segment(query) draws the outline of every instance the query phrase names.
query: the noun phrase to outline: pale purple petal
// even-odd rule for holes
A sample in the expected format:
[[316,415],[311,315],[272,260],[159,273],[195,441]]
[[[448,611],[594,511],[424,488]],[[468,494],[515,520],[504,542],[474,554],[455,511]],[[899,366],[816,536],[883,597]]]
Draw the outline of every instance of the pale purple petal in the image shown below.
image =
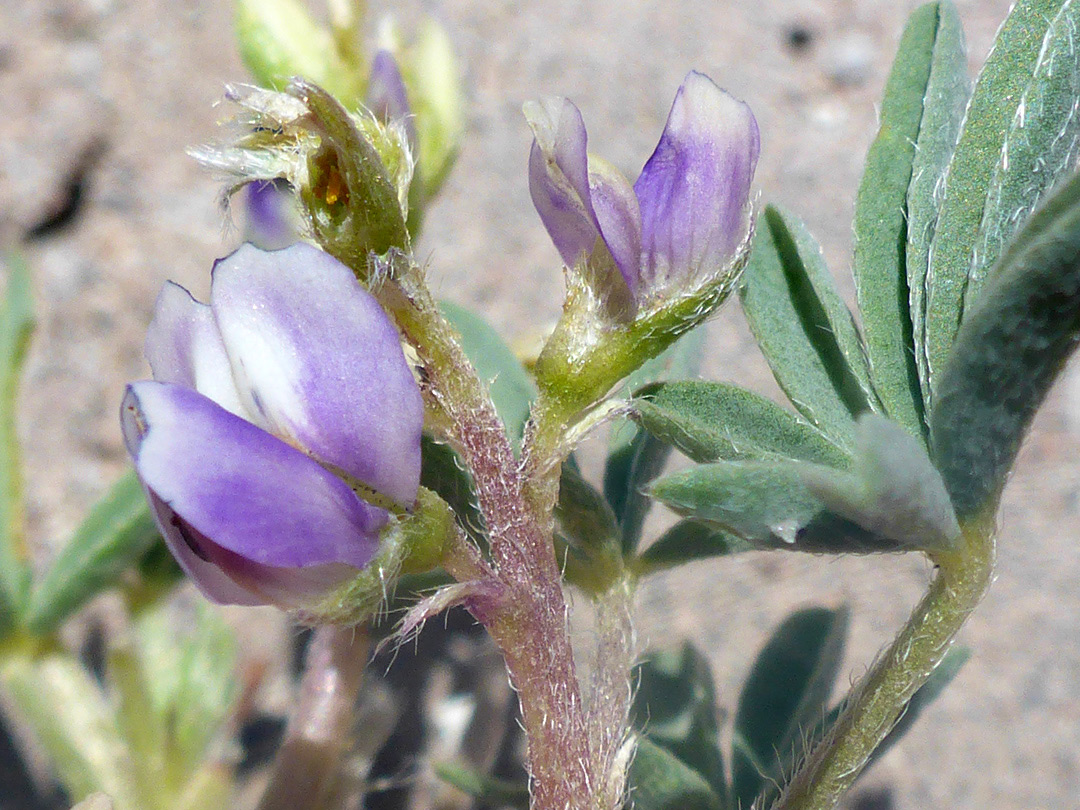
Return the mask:
[[747,105],[735,99],[702,74],[691,71],[677,93],[663,135],[635,185],[642,218],[642,277],[645,285],[656,290],[670,281],[689,281],[692,277],[717,271],[727,264],[747,234],[749,190],[759,151],[759,135],[756,122]]
[[196,551],[185,538],[186,526],[175,512],[143,484],[156,522],[168,548],[181,567],[208,599],[219,604],[258,605],[267,601],[234,581],[216,564],[208,559],[205,553]]
[[[193,560],[214,564],[237,582],[216,551],[218,547],[255,564],[277,568],[304,568],[339,563],[362,569],[376,553],[380,530],[387,520],[386,512],[359,499],[347,485],[304,454],[189,389],[167,383],[143,382],[129,386],[121,410],[125,439],[141,480],[153,496],[156,517],[173,550],[185,545],[192,554],[176,554],[188,570],[197,568]],[[254,586],[241,571],[238,582],[251,593]]]
[[300,242],[281,251],[263,252],[247,244],[214,266],[211,307],[228,354],[239,391],[249,411],[259,414],[272,432],[342,470],[403,505],[410,506],[415,499],[420,476],[420,438],[424,410],[419,389],[404,356],[397,331],[374,298],[360,286],[349,269],[328,254]]
[[373,58],[367,93],[367,107],[384,122],[403,121],[409,143],[415,150],[416,146],[416,131],[405,83],[398,64],[392,53],[383,49],[377,52]]
[[564,262],[572,268],[583,254],[591,254],[599,234],[599,224],[593,209],[590,195],[586,131],[579,109],[567,99],[546,99],[525,105],[525,113],[535,137],[529,159],[529,188],[533,203]]
[[[327,594],[357,578],[357,568],[343,563],[330,563],[298,568],[279,567],[260,564],[222,547],[200,533],[151,493],[151,501],[161,504],[170,531],[163,531],[167,546],[199,588],[210,600],[222,604],[256,605],[271,604],[288,609],[304,608],[325,598]],[[163,526],[163,519],[159,516],[158,524]]]
[[210,543],[207,547],[211,558],[218,562],[236,579],[237,583],[248,589],[264,603],[288,609],[303,609],[319,603],[327,596],[356,578],[358,569],[342,563],[332,563],[301,568],[286,568],[262,565],[219,548]]
[[146,490],[156,520],[167,546],[182,568],[206,597],[217,604],[253,605],[272,604],[285,608],[303,608],[356,577],[357,569],[350,565],[335,563],[298,568],[285,568],[262,565],[227,550],[205,537],[184,520],[150,490]]
[[293,196],[285,180],[257,180],[249,183],[243,189],[245,208],[245,239],[263,250],[280,249],[298,240],[298,223],[293,204]]
[[249,417],[242,405],[233,379],[231,367],[209,306],[196,301],[185,288],[168,281],[158,295],[145,343],[145,353],[155,380],[174,383],[196,389],[231,412],[244,417]]
[[639,282],[641,239],[641,218],[638,202],[633,188],[623,174],[603,160],[590,155],[589,164],[589,181],[591,202],[604,242],[627,284],[633,297],[637,297]]

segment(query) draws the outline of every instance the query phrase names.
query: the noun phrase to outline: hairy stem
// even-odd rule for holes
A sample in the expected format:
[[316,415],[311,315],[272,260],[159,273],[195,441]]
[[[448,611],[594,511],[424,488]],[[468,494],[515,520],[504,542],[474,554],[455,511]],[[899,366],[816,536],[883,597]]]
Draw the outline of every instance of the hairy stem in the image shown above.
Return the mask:
[[342,758],[348,749],[356,702],[367,661],[370,642],[366,627],[323,625],[316,630],[307,654],[306,664],[295,711],[289,722],[285,738],[276,756],[269,783],[257,810],[317,810],[330,792],[339,773]]
[[567,611],[552,542],[550,514],[535,508],[525,494],[526,481],[489,394],[465,356],[453,330],[440,313],[414,264],[375,291],[417,352],[423,368],[425,394],[429,406],[474,478],[479,505],[488,529],[492,568],[503,598],[471,602],[469,608],[486,627],[505,658],[511,682],[518,694],[527,738],[533,808],[548,810],[592,807],[595,803],[590,783],[588,735],[567,624]]
[[605,808],[620,808],[626,797],[626,778],[633,748],[628,746],[630,709],[632,701],[632,669],[637,655],[636,638],[632,618],[635,584],[631,579],[623,577],[605,592],[596,596],[594,602],[596,614],[596,642],[588,704],[588,715],[593,773],[603,781],[598,792]]
[[[597,626],[590,688],[586,696],[587,754],[581,765],[591,780],[594,807],[604,810],[621,807],[625,798],[625,778],[631,752],[623,747],[627,739],[631,686],[631,671],[636,653],[632,617],[634,582],[620,572],[604,591],[593,595]],[[551,533],[554,508],[558,498],[561,467],[583,432],[619,409],[625,403],[610,403],[603,408],[590,410],[576,406],[571,398],[550,397],[543,391],[534,409],[525,445],[525,469],[524,492],[527,503],[544,524],[546,532]]]
[[961,626],[979,602],[991,580],[995,551],[992,521],[982,520],[964,528],[959,551],[933,557],[939,572],[895,641],[855,687],[835,724],[798,770],[771,810],[828,810],[834,807],[865,766],[870,756],[899,719],[909,700],[941,661]]
[[429,404],[445,424],[449,440],[462,457],[474,478],[480,507],[487,523],[492,558],[501,577],[526,586],[537,577],[558,580],[559,573],[550,539],[522,498],[522,477],[504,426],[495,409],[487,390],[465,355],[450,324],[443,318],[415,267],[410,267],[400,283],[389,282],[377,290],[380,301],[394,318],[419,355],[426,377],[423,388]]

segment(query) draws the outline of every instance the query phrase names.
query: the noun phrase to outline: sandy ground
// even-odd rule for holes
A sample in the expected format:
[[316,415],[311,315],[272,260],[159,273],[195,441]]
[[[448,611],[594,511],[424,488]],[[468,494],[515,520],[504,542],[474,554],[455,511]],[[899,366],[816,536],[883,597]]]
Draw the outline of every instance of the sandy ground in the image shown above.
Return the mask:
[[[70,224],[28,245],[41,317],[21,407],[32,537],[42,563],[125,463],[115,415],[124,381],[147,376],[140,344],[157,288],[171,278],[205,295],[210,261],[233,248],[238,236],[223,225],[216,184],[184,154],[184,147],[214,138],[222,83],[245,77],[233,49],[228,4],[199,0],[0,0],[0,240],[16,239],[48,213],[78,165],[86,169],[83,204]],[[427,11],[445,21],[460,52],[469,87],[469,138],[445,194],[431,212],[420,248],[441,295],[480,307],[509,339],[556,313],[562,296],[559,261],[529,203],[524,169],[530,136],[519,111],[522,101],[545,94],[570,95],[584,111],[593,149],[633,175],[652,149],[676,86],[691,66],[708,73],[754,108],[764,137],[758,182],[764,200],[782,202],[809,221],[847,295],[852,200],[892,52],[912,2],[742,0],[730,2],[550,2],[525,6],[477,0],[439,2],[372,3],[377,15],[393,7],[407,20]],[[1075,549],[1080,471],[1079,402],[1067,383],[1056,388],[1036,423],[1004,500],[999,578],[962,637],[975,653],[955,684],[913,732],[872,771],[866,784],[893,786],[896,808],[1061,808],[1077,806],[1080,790],[1080,558]],[[689,635],[710,654],[727,706],[766,632],[796,605],[849,603],[853,609],[853,636],[846,671],[856,678],[906,615],[931,573],[915,557],[832,560],[773,554],[696,565],[648,584],[641,597],[641,633],[658,642]],[[708,375],[776,393],[735,306],[712,323]],[[975,70],[1009,4],[1006,0],[959,2]],[[795,28],[810,35],[802,48],[791,44]]]

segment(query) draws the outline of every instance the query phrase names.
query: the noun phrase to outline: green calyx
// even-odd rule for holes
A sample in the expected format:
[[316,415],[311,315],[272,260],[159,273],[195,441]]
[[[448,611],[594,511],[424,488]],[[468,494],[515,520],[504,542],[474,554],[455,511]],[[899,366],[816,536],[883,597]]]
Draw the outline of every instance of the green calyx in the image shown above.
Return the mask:
[[572,275],[562,318],[537,360],[535,371],[538,386],[545,397],[569,417],[579,414],[601,400],[614,386],[648,361],[661,353],[682,336],[699,325],[727,299],[746,261],[747,253],[743,252],[729,269],[706,283],[654,303],[631,320],[620,322],[605,314],[605,305],[586,281]]
[[439,567],[459,530],[452,509],[431,490],[421,487],[412,513],[399,517],[393,516],[381,534],[379,551],[367,566],[351,581],[331,592],[318,601],[298,611],[297,619],[306,624],[355,624],[375,616],[383,609],[400,575],[425,573]]
[[367,121],[361,130],[357,122],[335,98],[320,87],[303,80],[290,84],[289,93],[303,102],[310,112],[321,141],[320,146],[306,156],[307,182],[299,184],[300,196],[317,240],[329,252],[351,267],[365,267],[369,253],[383,254],[395,247],[408,251],[410,243],[404,206],[411,177],[411,158],[403,133],[397,134],[373,121]]
[[405,574],[416,574],[425,573],[440,566],[448,548],[458,532],[455,515],[450,506],[434,492],[421,486],[415,508],[409,516],[397,522],[394,528],[397,544],[405,551],[401,561],[401,572]]

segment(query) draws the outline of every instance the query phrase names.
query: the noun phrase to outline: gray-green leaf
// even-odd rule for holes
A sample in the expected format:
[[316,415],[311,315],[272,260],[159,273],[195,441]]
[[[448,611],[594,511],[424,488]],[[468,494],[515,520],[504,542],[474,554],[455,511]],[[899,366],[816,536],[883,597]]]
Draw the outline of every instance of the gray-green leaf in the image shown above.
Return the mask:
[[819,247],[797,218],[769,205],[760,217],[753,246],[740,289],[741,303],[756,339],[779,384],[799,412],[833,441],[845,447],[853,440],[854,415],[878,406],[870,386],[865,357],[849,311],[838,296]]
[[644,488],[661,472],[670,454],[671,446],[655,438],[646,431],[636,430],[630,443],[613,451],[607,460],[603,485],[605,495],[620,525],[623,552],[627,555],[633,553],[639,541],[644,521],[652,503]]
[[180,627],[172,606],[162,605],[141,617],[138,627],[139,656],[155,711],[165,722],[173,752],[174,766],[190,773],[200,764],[210,742],[219,732],[233,706],[237,693],[235,636],[216,609],[202,602],[196,602],[192,607],[194,614]]
[[16,430],[16,398],[23,364],[34,325],[29,267],[21,256],[9,253],[4,260],[9,270],[6,293],[0,309],[0,631],[11,625],[24,609],[30,578],[24,531],[21,455]]
[[613,554],[617,556],[621,553],[621,532],[615,515],[604,495],[586,481],[574,465],[564,464],[561,472],[559,494],[555,510],[555,516],[562,534],[576,547],[590,556]]
[[439,778],[465,793],[481,804],[504,807],[508,806],[525,810],[529,805],[529,795],[528,786],[524,782],[520,784],[499,779],[481,773],[471,768],[452,762],[441,762],[434,765],[434,771]]
[[753,545],[733,534],[722,529],[692,520],[682,520],[673,526],[657,540],[646,548],[633,562],[633,571],[641,576],[702,559],[733,554],[754,549]]
[[1080,175],[1074,175],[1030,218],[998,263],[971,313],[966,317],[937,386],[931,424],[933,455],[960,520],[994,510],[1028,425],[1080,336]]
[[635,810],[723,810],[722,801],[702,775],[687,765],[666,749],[652,742],[646,736],[638,740],[638,746],[629,771],[629,793]]
[[421,469],[421,485],[435,492],[452,508],[463,528],[475,539],[483,542],[486,530],[482,513],[480,509],[472,479],[458,455],[449,445],[438,442],[425,434],[421,441],[422,464]]
[[236,641],[232,630],[215,609],[200,602],[197,606],[193,632],[182,640],[181,679],[175,703],[175,723],[173,730],[179,751],[193,766],[201,761],[211,741],[219,732],[234,704],[239,686],[236,676]]
[[850,473],[816,465],[806,465],[802,471],[803,482],[831,511],[848,519],[874,534],[889,538],[906,548],[939,551],[953,548],[960,534],[960,529],[941,477],[931,462],[921,441],[890,420],[874,414],[867,414],[860,418],[857,427],[857,441],[854,467]]
[[139,794],[140,806],[155,807],[179,787],[165,782],[162,778],[171,762],[165,719],[155,711],[147,672],[133,644],[126,638],[114,644],[108,652],[107,678],[113,697],[117,723],[132,762],[132,777]]
[[943,0],[938,7],[937,30],[912,169],[912,176],[906,195],[907,222],[906,270],[915,354],[923,400],[924,414],[930,410],[930,382],[926,364],[925,334],[926,280],[930,257],[930,249],[943,196],[945,175],[956,144],[970,90],[962,25],[953,2]]
[[913,166],[939,29],[938,3],[929,3],[914,11],[905,27],[885,90],[881,108],[879,131],[869,151],[855,206],[853,272],[874,385],[887,414],[915,435],[923,436],[923,399],[915,359],[906,265],[908,189],[913,177]]
[[51,761],[62,784],[71,798],[76,802],[100,790],[110,796],[119,810],[140,810],[131,761],[109,702],[88,671],[69,655],[56,653],[37,659],[10,655],[0,666],[0,674],[7,696],[33,728],[37,740]]
[[702,776],[719,797],[726,797],[727,788],[719,739],[718,711],[715,688],[708,659],[686,641],[678,651],[651,651],[636,669],[637,688],[632,709],[632,724],[652,742],[663,747]]
[[[603,489],[622,528],[623,546],[628,554],[636,547],[645,517],[652,506],[642,490],[662,469],[670,453],[670,448],[663,442],[657,441],[630,421],[613,425],[609,440],[608,457],[605,467]],[[622,386],[623,390],[634,391],[651,383],[692,376],[697,373],[703,355],[705,330],[699,326],[683,336],[660,355],[647,362],[629,376]]]
[[991,178],[1001,156],[1006,137],[1037,66],[1041,42],[1066,0],[1018,0],[1002,26],[977,80],[946,177],[942,201],[935,231],[926,283],[925,344],[927,374],[931,383],[931,394],[936,402],[937,377],[945,363],[961,320],[963,297],[984,212]]
[[665,476],[652,484],[651,494],[679,514],[725,530],[757,548],[825,553],[864,553],[901,550],[902,546],[895,541],[876,535],[832,511],[808,489],[803,479],[806,465],[800,462],[775,462],[735,461],[706,464]]
[[118,480],[110,490],[94,507],[63,548],[33,592],[27,609],[26,622],[31,632],[40,635],[48,634],[93,596],[114,584],[119,576],[136,563],[159,537],[141,485],[134,472],[130,471]]
[[733,459],[793,458],[841,467],[850,466],[850,457],[805,420],[760,395],[725,383],[697,381],[665,383],[647,390],[633,402],[639,424],[660,440],[673,445],[692,459],[699,462]]
[[[860,774],[860,778],[866,773],[870,765],[875,762],[907,733],[924,710],[934,701],[955,678],[964,664],[970,656],[970,651],[962,647],[952,647],[946,652],[939,665],[907,703],[899,719],[872,754],[867,764]],[[804,735],[808,748],[822,740],[839,717],[843,704],[838,704],[827,712],[821,714],[812,730],[807,730]],[[796,757],[784,771],[790,773],[794,765],[799,761]],[[802,752],[796,752],[800,757]]]
[[705,464],[658,480],[652,487],[652,494],[682,515],[716,526],[757,547],[830,552],[859,552],[909,549],[940,550],[951,548],[960,532],[945,486],[926,453],[921,441],[893,422],[878,414],[864,414],[858,421],[854,459],[850,471],[795,461],[740,461]]
[[987,273],[1013,236],[1043,197],[1075,164],[1080,141],[1080,115],[1077,108],[1080,95],[1080,55],[1077,51],[1077,36],[1080,25],[1080,2],[1067,0],[1046,32],[1030,84],[1026,88],[1003,143],[1001,155],[991,177],[964,297],[964,311],[970,309],[981,289]]

